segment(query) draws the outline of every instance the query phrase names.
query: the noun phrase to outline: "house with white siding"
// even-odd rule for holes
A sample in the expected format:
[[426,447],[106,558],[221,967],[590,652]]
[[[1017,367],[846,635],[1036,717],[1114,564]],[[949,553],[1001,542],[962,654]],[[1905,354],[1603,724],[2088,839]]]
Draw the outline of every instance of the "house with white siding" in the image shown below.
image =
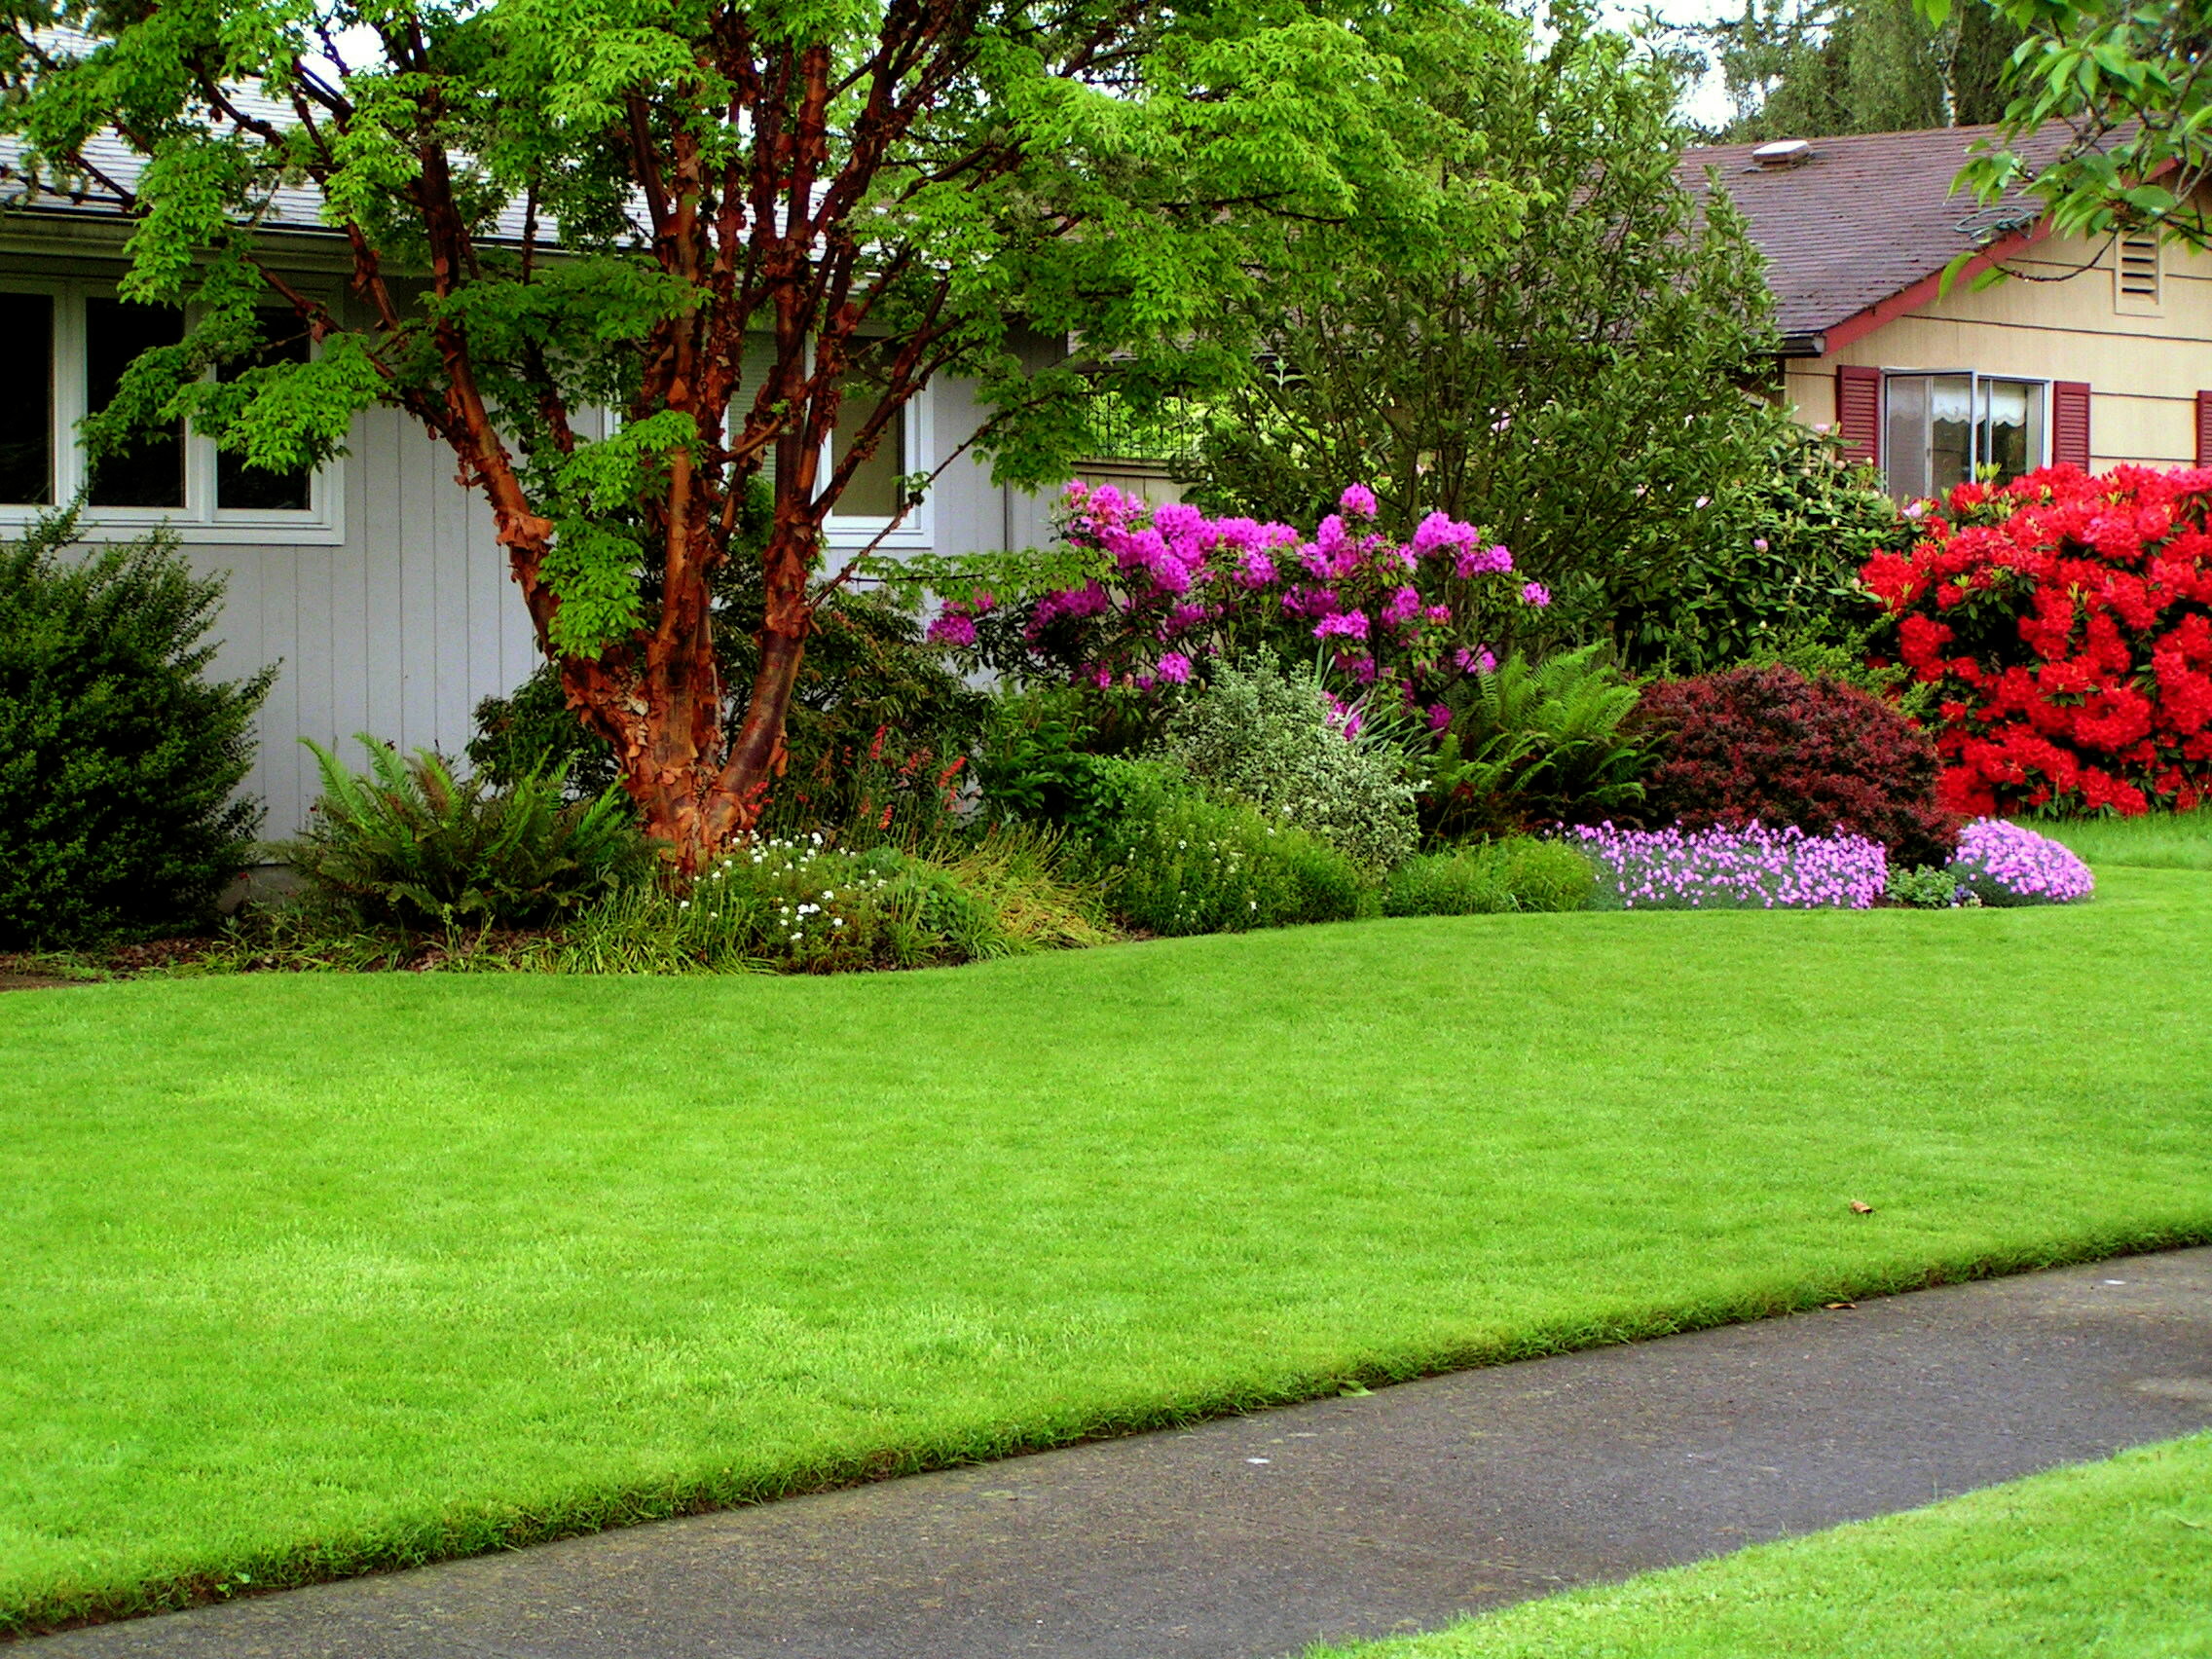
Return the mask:
[[[181,313],[117,301],[127,227],[98,205],[46,196],[5,203],[0,253],[0,535],[85,489],[84,536],[115,540],[169,525],[197,569],[229,578],[217,669],[228,677],[281,665],[259,723],[259,760],[247,787],[267,800],[272,836],[299,828],[315,788],[302,735],[334,746],[357,732],[458,754],[481,698],[512,689],[538,661],[531,629],[481,499],[455,481],[452,455],[396,410],[359,416],[345,454],[311,474],[282,478],[243,468],[188,430],[153,438],[90,481],[74,433],[140,349],[179,337]],[[1857,457],[1881,466],[1899,498],[1919,497],[1971,476],[2012,476],[2047,461],[2169,466],[2212,461],[2212,258],[2134,238],[2100,246],[2046,234],[2028,203],[1981,211],[1948,188],[1977,129],[1700,148],[1684,155],[1680,177],[1696,191],[1717,182],[1744,212],[1768,261],[1783,333],[1783,392],[1800,419],[1838,430]],[[987,463],[958,450],[979,421],[973,384],[947,377],[925,388],[830,520],[830,553],[864,546],[885,529],[897,476],[944,465],[926,497],[885,540],[886,549],[948,554],[1037,544],[1049,535],[1046,499],[992,483]],[[265,230],[273,257],[296,280],[344,305],[346,269],[307,192],[281,193]],[[1083,472],[1157,498],[1174,493],[1156,463],[1103,459]],[[1960,252],[2013,275],[1991,288],[1941,279]]]
[[[2045,463],[2067,462],[2094,471],[2124,463],[2165,468],[2212,462],[2212,258],[2140,234],[2100,242],[2052,234],[2032,201],[2016,198],[1986,208],[1950,189],[1971,146],[1994,129],[1961,128],[1697,148],[1685,153],[1678,175],[1692,190],[1722,189],[1736,204],[1767,260],[1782,336],[1783,393],[1800,420],[1837,431],[1855,458],[1879,466],[1900,500],[1933,494],[1972,477],[2010,478]],[[2023,147],[2029,161],[2055,152],[2064,135],[2055,128]],[[1955,281],[1943,275],[1959,255],[1971,256]],[[1977,288],[1973,278],[1994,269],[2005,279]]]
[[[483,500],[457,483],[452,453],[397,410],[378,409],[356,419],[345,454],[314,472],[287,478],[245,468],[189,430],[152,438],[89,480],[76,423],[108,400],[124,368],[140,350],[180,337],[180,311],[119,302],[126,227],[95,206],[44,197],[9,206],[0,227],[0,535],[87,491],[80,525],[88,541],[125,539],[167,524],[196,570],[228,577],[216,672],[236,678],[276,662],[281,670],[258,722],[259,758],[246,789],[267,800],[270,836],[295,831],[316,793],[313,760],[298,739],[347,745],[355,731],[458,755],[471,734],[474,705],[522,682],[540,659]],[[954,453],[979,423],[973,383],[951,377],[928,386],[907,409],[903,426],[865,466],[828,526],[831,554],[864,546],[885,530],[897,478],[949,461],[932,489],[882,542],[886,551],[955,553],[1037,544],[1049,535],[1046,498],[992,483],[987,462]],[[305,192],[278,203],[279,221],[265,244],[293,278],[343,305],[346,269]]]

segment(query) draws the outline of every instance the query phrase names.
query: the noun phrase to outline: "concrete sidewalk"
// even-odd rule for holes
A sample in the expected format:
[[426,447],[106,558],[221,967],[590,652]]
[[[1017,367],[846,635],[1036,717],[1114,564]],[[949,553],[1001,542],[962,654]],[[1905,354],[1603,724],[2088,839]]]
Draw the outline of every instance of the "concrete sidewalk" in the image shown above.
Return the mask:
[[25,1659],[121,1659],[128,1655],[305,1659],[739,1659],[779,1654],[808,1659],[1262,1659],[1327,1639],[1433,1627],[1456,1614],[1837,1524],[2212,1425],[2212,1248],[1913,1294],[1859,1307],[1440,1378],[1386,1390],[1147,1436],[74,1633],[24,1644]]

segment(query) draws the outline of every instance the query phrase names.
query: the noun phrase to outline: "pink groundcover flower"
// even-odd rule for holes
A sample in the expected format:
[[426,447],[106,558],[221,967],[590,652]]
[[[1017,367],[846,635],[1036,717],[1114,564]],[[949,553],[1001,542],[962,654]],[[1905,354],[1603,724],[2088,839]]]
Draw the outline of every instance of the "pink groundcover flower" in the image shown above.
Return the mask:
[[1590,857],[1600,871],[1599,900],[1609,908],[1867,908],[1883,894],[1887,879],[1887,856],[1882,843],[1852,834],[1809,835],[1792,826],[1774,830],[1756,822],[1741,829],[1634,830],[1606,825],[1570,827],[1564,832]]

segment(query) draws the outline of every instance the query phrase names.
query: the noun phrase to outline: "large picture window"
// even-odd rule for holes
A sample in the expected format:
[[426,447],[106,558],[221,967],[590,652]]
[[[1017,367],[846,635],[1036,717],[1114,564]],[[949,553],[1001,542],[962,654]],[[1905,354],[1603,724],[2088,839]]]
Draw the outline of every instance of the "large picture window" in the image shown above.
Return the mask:
[[[143,350],[182,340],[187,318],[179,308],[129,304],[87,284],[13,281],[0,294],[0,329],[10,348],[0,355],[0,526],[22,523],[43,508],[84,497],[81,526],[95,537],[168,523],[188,540],[336,540],[341,534],[337,467],[278,474],[252,467],[183,425],[140,434],[128,450],[92,462],[77,439],[78,422],[111,402],[130,362]],[[313,347],[290,311],[274,309],[261,314],[266,346],[256,357],[222,370],[226,379],[277,361],[305,361]]]
[[1890,373],[1885,375],[1886,424],[1882,453],[1891,494],[1901,500],[1934,496],[1968,481],[2006,482],[2045,464],[2047,449],[2047,383],[1969,373]]

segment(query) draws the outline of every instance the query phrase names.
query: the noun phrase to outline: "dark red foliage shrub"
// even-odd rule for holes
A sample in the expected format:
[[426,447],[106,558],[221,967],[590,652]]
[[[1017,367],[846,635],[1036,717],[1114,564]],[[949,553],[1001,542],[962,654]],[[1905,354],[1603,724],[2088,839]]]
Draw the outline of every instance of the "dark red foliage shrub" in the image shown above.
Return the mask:
[[1897,620],[1899,654],[1922,682],[1936,684],[1942,797],[1955,810],[1977,814],[2050,804],[2137,814],[2157,806],[2189,811],[2212,792],[2212,470],[2157,471],[2123,466],[2094,477],[2071,468],[2041,469],[2003,487],[1960,486],[1925,521],[1909,553],[1877,555],[1863,568],[1863,579]]
[[1895,858],[1912,866],[1946,863],[1957,840],[1957,821],[1936,804],[1937,755],[1928,735],[1880,699],[1852,686],[1775,665],[1661,682],[1646,689],[1636,719],[1659,740],[1662,756],[1647,785],[1646,816],[1658,823],[1679,822],[1688,829],[1795,826],[1807,833],[1845,831],[1880,840]]

